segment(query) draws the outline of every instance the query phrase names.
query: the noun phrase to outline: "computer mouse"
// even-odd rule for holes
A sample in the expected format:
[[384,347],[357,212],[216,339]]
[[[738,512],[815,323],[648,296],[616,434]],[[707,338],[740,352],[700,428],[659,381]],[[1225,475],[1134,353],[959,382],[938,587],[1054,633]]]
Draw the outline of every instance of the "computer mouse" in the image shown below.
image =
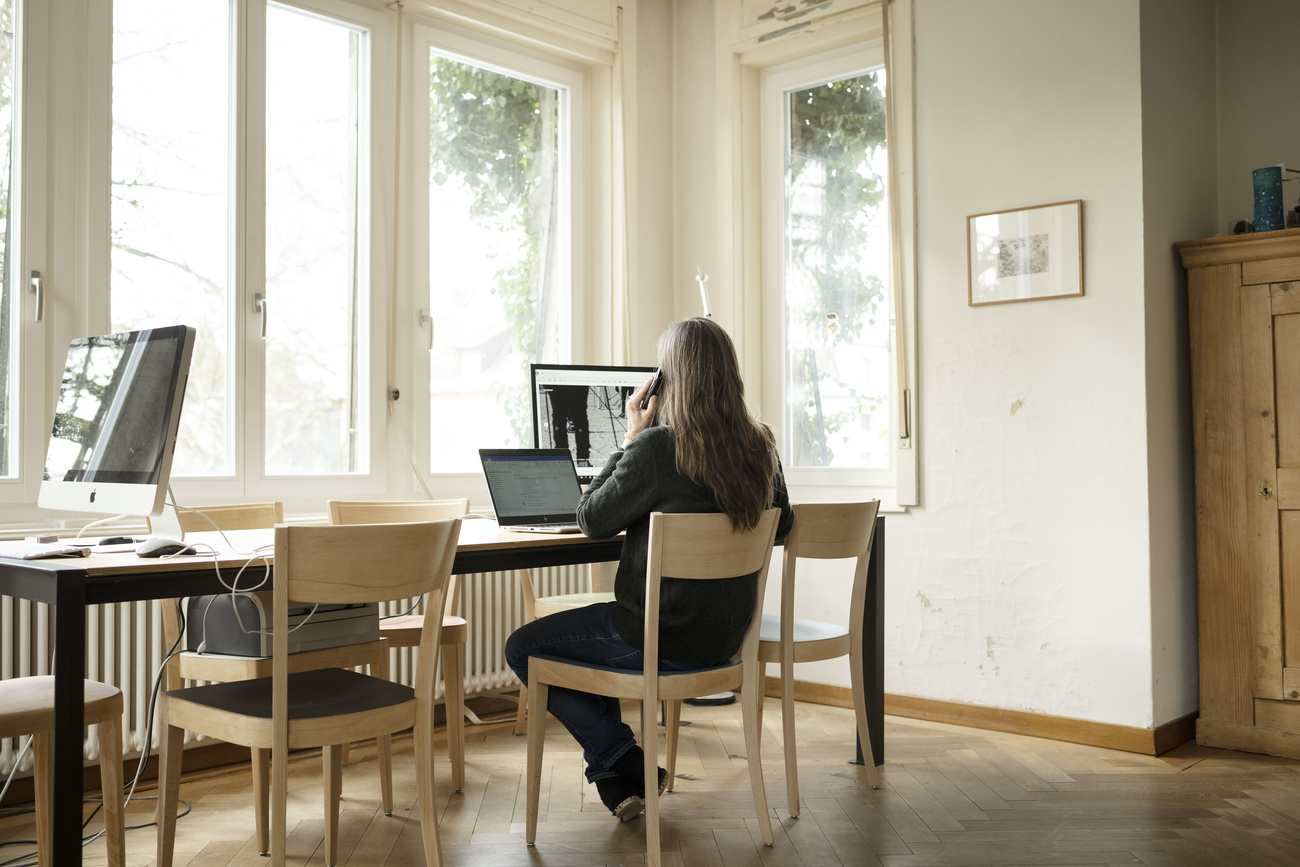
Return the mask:
[[161,536],[149,536],[135,548],[137,556],[147,558],[155,558],[180,554],[194,554],[194,549],[179,540]]

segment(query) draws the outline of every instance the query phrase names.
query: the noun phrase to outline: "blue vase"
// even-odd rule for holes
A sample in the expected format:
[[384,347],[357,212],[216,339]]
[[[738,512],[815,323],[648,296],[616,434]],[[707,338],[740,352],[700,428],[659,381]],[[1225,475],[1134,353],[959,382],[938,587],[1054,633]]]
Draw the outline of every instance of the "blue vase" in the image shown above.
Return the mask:
[[1284,218],[1281,192],[1282,182],[1282,168],[1277,165],[1253,170],[1254,202],[1254,228],[1256,232],[1279,230],[1284,228]]

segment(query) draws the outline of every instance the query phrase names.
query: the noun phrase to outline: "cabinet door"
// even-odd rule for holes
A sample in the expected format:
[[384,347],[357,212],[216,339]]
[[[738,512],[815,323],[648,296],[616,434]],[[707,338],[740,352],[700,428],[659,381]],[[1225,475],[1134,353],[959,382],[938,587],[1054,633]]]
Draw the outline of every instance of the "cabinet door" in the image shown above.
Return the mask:
[[1270,285],[1270,302],[1273,324],[1273,343],[1277,437],[1277,466],[1281,580],[1282,680],[1280,697],[1300,701],[1300,283],[1287,282]]
[[1243,287],[1242,303],[1243,346],[1247,393],[1245,397],[1247,465],[1251,485],[1257,487],[1248,510],[1251,571],[1255,587],[1253,596],[1257,646],[1256,698],[1270,699],[1300,699],[1300,290],[1300,284],[1278,283]]

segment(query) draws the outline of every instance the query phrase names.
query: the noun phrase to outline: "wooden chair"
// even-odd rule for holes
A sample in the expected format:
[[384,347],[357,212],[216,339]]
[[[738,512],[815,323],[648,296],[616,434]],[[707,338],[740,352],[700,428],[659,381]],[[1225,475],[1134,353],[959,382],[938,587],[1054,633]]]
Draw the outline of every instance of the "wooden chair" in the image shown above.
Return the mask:
[[[810,503],[794,505],[794,525],[784,544],[783,572],[780,616],[765,614],[762,619],[758,656],[760,663],[775,662],[780,664],[784,751],[788,805],[792,818],[800,814],[798,788],[794,704],[793,664],[849,656],[855,715],[869,783],[875,789],[878,784],[864,696],[862,623],[866,597],[868,564],[879,505],[879,500],[851,503]],[[798,558],[826,560],[856,558],[856,565],[849,603],[847,627],[794,617],[796,562]]]
[[[168,667],[167,684],[169,689],[181,689],[186,679],[211,682],[231,682],[271,676],[272,657],[242,657],[181,651]],[[181,528],[185,533],[269,529],[283,522],[283,507],[281,502],[209,505],[194,509],[178,509]],[[295,653],[290,656],[290,671],[301,671],[321,668],[369,666],[372,673],[387,679],[389,675],[389,655],[381,633],[381,641]],[[257,841],[260,854],[269,852],[269,814],[270,756],[265,750],[253,749],[251,753]],[[391,815],[393,808],[391,758],[391,739],[384,735],[377,744],[382,804],[385,813]],[[174,646],[182,631],[176,605],[164,600],[162,611],[166,648]]]
[[[440,652],[444,676],[445,710],[453,787],[457,793],[464,788],[465,742],[464,683],[465,650],[468,634],[467,621],[456,614],[459,608],[459,576],[453,575],[449,581],[442,618]],[[433,501],[328,501],[330,524],[383,523],[399,523],[440,520],[467,515],[469,506],[468,498]],[[380,619],[380,633],[391,647],[418,647],[425,620],[423,612]]]
[[[426,860],[433,867],[441,867],[441,854],[435,809],[432,749],[433,679],[424,677],[414,688],[342,668],[290,673],[287,620],[288,602],[365,603],[424,595],[439,611],[456,551],[461,519],[438,522],[347,526],[276,526],[275,535],[272,677],[167,691],[160,697],[160,748],[157,865],[169,867],[173,855],[183,734],[186,728],[254,748],[271,750],[271,857],[276,867],[285,863],[289,750],[322,747],[324,762],[325,826],[325,864],[336,865],[342,743],[376,737],[414,727],[415,764],[422,837]],[[417,657],[421,670],[432,671],[441,631],[441,618],[429,618],[423,631]]]
[[[0,680],[0,738],[18,737],[27,734],[33,735],[38,864],[42,867],[52,865],[53,827],[53,776],[54,676],[33,676]],[[112,867],[125,867],[123,792],[122,731],[123,696],[119,688],[86,679],[84,689],[85,724],[99,724],[100,767],[108,864]]]
[[[661,699],[679,708],[681,699],[740,688],[751,787],[761,836],[767,846],[774,842],[764,789],[760,753],[760,706],[763,699],[762,667],[758,663],[758,643],[763,594],[780,510],[767,509],[755,530],[734,533],[729,518],[721,514],[651,513],[647,567],[644,642],[645,669],[628,671],[539,655],[529,658],[529,711],[533,722],[528,732],[526,839],[529,846],[535,845],[545,732],[544,715],[550,686],[564,687],[624,699],[638,699],[642,702],[641,743],[645,757],[645,781],[657,780],[656,714]],[[659,636],[659,589],[662,575],[681,580],[723,579],[757,572],[756,605],[738,657],[719,667],[692,671],[657,671]],[[661,864],[658,791],[652,783],[646,786],[647,865]],[[675,751],[676,724],[667,726],[668,748]]]
[[[565,594],[537,597],[529,569],[519,570],[519,577],[524,603],[524,613],[526,622],[564,610],[614,600],[614,593],[599,590],[599,564],[588,565],[589,589],[586,593]],[[515,731],[516,736],[525,734],[527,726],[527,687],[521,685],[518,696]]]

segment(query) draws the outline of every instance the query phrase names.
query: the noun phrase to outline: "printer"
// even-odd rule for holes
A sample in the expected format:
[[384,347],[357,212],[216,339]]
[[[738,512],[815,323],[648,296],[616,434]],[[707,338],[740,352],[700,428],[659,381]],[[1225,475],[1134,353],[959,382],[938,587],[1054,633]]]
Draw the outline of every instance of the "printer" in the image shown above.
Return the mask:
[[[195,653],[203,645],[203,653],[250,657],[268,657],[272,655],[272,590],[259,590],[190,597],[186,611],[186,649]],[[288,614],[289,638],[289,653],[372,642],[380,639],[378,607],[377,603],[353,604],[321,604],[299,603],[290,601]]]

